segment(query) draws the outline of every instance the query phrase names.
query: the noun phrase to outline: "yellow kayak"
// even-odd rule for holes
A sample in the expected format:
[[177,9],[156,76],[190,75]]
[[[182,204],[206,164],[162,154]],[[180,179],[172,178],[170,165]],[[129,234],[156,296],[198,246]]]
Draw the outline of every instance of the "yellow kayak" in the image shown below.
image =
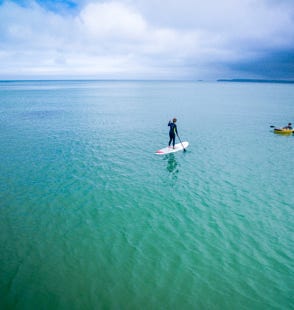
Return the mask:
[[292,129],[279,128],[275,128],[274,131],[274,133],[281,134],[290,134],[294,133],[294,130]]

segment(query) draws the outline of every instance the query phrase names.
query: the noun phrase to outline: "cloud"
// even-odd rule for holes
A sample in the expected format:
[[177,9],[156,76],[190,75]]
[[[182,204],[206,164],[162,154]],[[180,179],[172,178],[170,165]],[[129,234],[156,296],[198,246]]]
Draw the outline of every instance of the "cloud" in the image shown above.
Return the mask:
[[[175,30],[160,28],[155,28],[148,24],[140,14],[131,8],[116,2],[104,3],[89,3],[75,16],[59,15],[52,11],[48,11],[33,2],[30,7],[17,6],[16,4],[6,2],[1,8],[0,15],[2,22],[0,28],[2,35],[1,52],[0,57],[1,63],[10,63],[10,66],[2,66],[2,72],[14,74],[29,72],[33,74],[68,74],[96,76],[107,74],[126,74],[132,77],[138,75],[151,74],[150,67],[154,67],[158,72],[153,72],[153,76],[161,75],[160,68],[169,65],[168,60],[177,59],[188,52],[181,52],[193,47],[194,35],[182,34]],[[156,59],[161,59],[162,66],[158,64]],[[179,42],[185,45],[180,47]],[[167,55],[172,51],[172,56]]]
[[[87,1],[58,1],[58,6],[54,6],[54,1],[22,1],[21,5],[10,1],[4,1],[0,7],[0,78],[37,77],[78,78],[76,77],[95,78],[218,78],[241,74],[266,76],[266,70],[256,71],[253,63],[269,61],[273,64],[270,78],[274,77],[278,63],[284,61],[283,55],[294,47],[294,9],[290,1],[282,0],[278,3],[271,0],[234,0],[214,1],[182,0],[180,5],[176,0],[159,1],[155,0]],[[285,76],[294,77],[294,67],[283,65]],[[276,74],[280,76],[284,74],[280,69]]]
[[78,21],[83,30],[91,36],[98,38],[112,38],[128,40],[137,39],[147,31],[147,24],[140,14],[116,2],[112,2],[110,3],[104,3],[98,4],[90,3],[82,10],[78,17]]
[[244,77],[259,78],[265,76],[273,77],[276,79],[293,79],[294,65],[294,48],[291,50],[274,52],[263,54],[260,58],[256,58],[250,61],[246,60],[242,62],[231,63],[230,66],[233,71],[241,73],[239,77]]

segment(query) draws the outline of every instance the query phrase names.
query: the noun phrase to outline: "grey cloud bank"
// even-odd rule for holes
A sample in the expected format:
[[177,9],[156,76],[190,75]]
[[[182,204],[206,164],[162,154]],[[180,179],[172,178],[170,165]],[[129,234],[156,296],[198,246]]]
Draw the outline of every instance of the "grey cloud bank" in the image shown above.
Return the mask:
[[197,1],[188,0],[161,2],[153,0],[94,1],[59,1],[57,7],[53,1],[0,1],[0,79],[44,78],[145,79],[202,79],[237,78],[294,79],[294,5],[292,1],[251,0]]

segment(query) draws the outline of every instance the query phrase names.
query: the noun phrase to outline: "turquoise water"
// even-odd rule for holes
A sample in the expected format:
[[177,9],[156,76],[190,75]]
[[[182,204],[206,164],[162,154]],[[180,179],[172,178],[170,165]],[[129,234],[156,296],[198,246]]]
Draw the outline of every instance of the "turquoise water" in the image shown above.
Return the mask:
[[[293,254],[294,158],[293,154],[294,136],[275,135],[270,129],[270,125],[280,126],[294,120],[294,85],[279,84],[103,81],[0,82],[0,85],[0,301],[0,308],[15,309],[293,309]],[[178,117],[178,129],[181,140],[191,142],[187,152],[180,152],[166,156],[158,156],[153,153],[168,143],[168,119]]]

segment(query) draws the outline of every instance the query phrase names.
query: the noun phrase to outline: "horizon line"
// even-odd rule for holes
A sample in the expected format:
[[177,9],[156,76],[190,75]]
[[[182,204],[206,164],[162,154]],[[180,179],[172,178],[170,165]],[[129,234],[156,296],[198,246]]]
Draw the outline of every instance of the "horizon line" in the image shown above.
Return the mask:
[[104,79],[90,78],[42,78],[30,78],[28,79],[24,78],[22,79],[0,79],[0,83],[11,82],[59,82],[57,81],[64,82],[68,81],[77,82],[97,82],[101,81],[101,82],[105,81],[114,82],[116,81],[121,82],[123,81],[128,82],[133,82],[137,81],[148,82],[148,81],[152,82],[230,82],[237,83],[235,82],[244,83],[287,83],[291,84],[294,83],[294,79],[267,79],[245,78],[236,78],[228,79],[224,78],[218,79],[207,79],[209,80],[201,79],[131,79],[111,78],[107,79],[103,78]]

